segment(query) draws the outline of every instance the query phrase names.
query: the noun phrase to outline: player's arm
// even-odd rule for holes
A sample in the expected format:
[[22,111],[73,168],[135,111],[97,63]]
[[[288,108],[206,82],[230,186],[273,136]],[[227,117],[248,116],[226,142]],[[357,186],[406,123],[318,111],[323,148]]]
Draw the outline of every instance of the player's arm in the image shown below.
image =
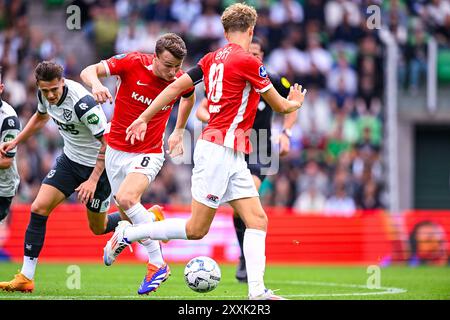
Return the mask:
[[279,150],[280,156],[284,156],[288,154],[290,150],[290,139],[292,135],[292,131],[291,131],[297,119],[297,116],[298,110],[295,111],[287,114],[285,114],[284,119],[283,129],[280,135],[278,140],[279,144]]
[[152,119],[154,115],[158,112],[166,105],[167,105],[182,93],[194,85],[193,81],[188,74],[183,74],[182,76],[168,86],[160,93],[146,110],[142,113],[140,117],[144,122],[148,123]]
[[[11,141],[15,139],[20,132],[20,124],[19,120],[17,116],[11,116],[4,119],[1,125],[0,130],[0,143],[6,143]],[[13,163],[16,152],[16,149],[12,149],[4,155],[0,155],[0,169],[8,169]]]
[[0,155],[0,169],[6,169],[10,168],[13,163],[14,159],[14,157],[8,157]]
[[1,145],[0,150],[1,155],[7,157],[9,153],[17,147],[17,145],[27,140],[31,136],[44,127],[50,117],[47,113],[42,113],[38,110],[30,119],[23,130],[12,140],[6,142]]
[[101,136],[96,137],[101,143],[95,166],[89,178],[75,189],[78,193],[78,199],[81,203],[85,204],[93,200],[97,184],[105,168],[105,156],[107,144],[102,134]]
[[79,201],[85,204],[93,199],[98,182],[105,168],[105,155],[107,144],[103,136],[106,126],[107,121],[104,113],[100,106],[96,102],[92,96],[88,95],[80,99],[74,107],[75,113],[80,120],[91,132],[93,136],[101,142],[101,144],[95,166],[93,169],[89,178],[75,189],[78,193],[78,197]]
[[210,117],[210,113],[208,112],[207,105],[208,100],[205,97],[200,103],[197,109],[196,113],[196,117],[201,121],[205,123],[209,122]]
[[183,154],[183,139],[184,131],[186,127],[187,121],[195,103],[195,94],[194,89],[192,91],[185,95],[181,97],[180,102],[175,128],[168,140],[168,146],[169,148],[167,152],[172,156],[170,157],[175,157]]
[[261,93],[261,95],[265,101],[269,104],[274,111],[285,114],[293,112],[299,109],[302,105],[307,91],[306,89],[302,90],[302,86],[295,83],[290,89],[289,94],[287,98],[282,97],[274,87],[269,88],[267,91]]
[[286,99],[275,89],[274,84],[270,81],[270,77],[261,61],[250,55],[248,55],[245,60],[244,58],[236,63],[240,63],[239,68],[242,77],[251,83],[255,90],[260,93],[263,98],[271,107],[275,111],[283,114],[292,112],[300,108],[303,102],[306,93],[306,89],[302,91],[302,87],[296,83],[290,87],[290,89]]
[[175,126],[175,130],[184,130],[186,126],[189,116],[195,103],[195,99],[196,99],[194,90],[189,95],[182,97],[181,96],[180,103],[177,117],[177,121]]
[[94,64],[90,65],[81,71],[80,76],[83,82],[92,89],[92,93],[96,101],[100,103],[103,103],[109,100],[112,104],[113,99],[111,94],[107,88],[102,84],[99,78],[103,77],[107,77],[108,75],[106,68],[103,62],[101,62]]
[[126,131],[127,135],[126,137],[126,141],[131,141],[131,144],[134,144],[135,140],[143,141],[146,133],[147,124],[153,117],[157,113],[165,106],[169,104],[184,92],[194,85],[194,81],[191,78],[188,73],[185,73],[175,81],[168,86],[156,97],[148,108],[128,127]]

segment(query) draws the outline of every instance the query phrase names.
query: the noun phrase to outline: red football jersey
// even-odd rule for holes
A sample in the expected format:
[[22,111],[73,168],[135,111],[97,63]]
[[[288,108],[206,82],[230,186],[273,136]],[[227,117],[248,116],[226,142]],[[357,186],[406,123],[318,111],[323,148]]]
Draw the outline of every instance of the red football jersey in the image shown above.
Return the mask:
[[[114,149],[132,153],[159,153],[163,152],[163,137],[170,113],[174,104],[179,97],[166,106],[153,117],[148,124],[146,135],[144,141],[137,141],[133,146],[129,141],[125,141],[127,128],[135,120],[148,108],[151,103],[172,81],[167,81],[156,76],[152,70],[153,54],[145,54],[137,52],[117,55],[102,61],[106,69],[108,76],[113,75],[118,75],[118,81],[115,99],[115,107],[110,129],[108,136],[108,144]],[[182,93],[182,96],[188,95],[193,92],[194,87]],[[182,69],[177,73],[176,78],[180,77],[183,73]]]
[[202,70],[208,104],[210,119],[200,138],[211,142],[229,147],[235,150],[250,153],[252,149],[249,137],[254,121],[260,97],[260,93],[268,90],[273,86],[261,61],[238,45],[230,43],[220,49],[205,55],[198,63]]

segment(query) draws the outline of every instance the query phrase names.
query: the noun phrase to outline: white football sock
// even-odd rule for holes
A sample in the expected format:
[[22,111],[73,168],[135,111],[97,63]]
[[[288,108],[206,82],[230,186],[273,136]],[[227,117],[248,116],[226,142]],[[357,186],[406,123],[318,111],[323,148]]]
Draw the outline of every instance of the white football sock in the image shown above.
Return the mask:
[[21,268],[21,273],[27,278],[31,280],[34,278],[36,268],[38,260],[38,258],[33,258],[25,256],[24,255],[22,270]]
[[[148,211],[141,203],[136,203],[133,207],[124,211],[134,225],[140,225],[148,223],[153,223],[154,218],[154,214]],[[147,237],[140,242],[145,248],[148,254],[149,259],[148,261],[158,267],[160,267],[164,264],[164,260],[162,254],[160,245],[158,241],[151,240]]]
[[246,228],[244,235],[243,248],[246,264],[248,283],[249,295],[254,296],[264,293],[265,287],[264,283],[265,261],[266,260],[265,253],[265,244],[266,232],[259,230]]
[[125,236],[127,240],[132,242],[147,238],[156,240],[182,239],[187,240],[186,229],[186,225],[187,219],[174,218],[173,219],[169,219],[152,223],[148,223],[130,227],[125,230]]
[[141,203],[138,203],[133,206],[127,210],[124,211],[133,224],[138,225],[144,223],[152,222],[154,218],[154,217],[153,213],[149,212]]

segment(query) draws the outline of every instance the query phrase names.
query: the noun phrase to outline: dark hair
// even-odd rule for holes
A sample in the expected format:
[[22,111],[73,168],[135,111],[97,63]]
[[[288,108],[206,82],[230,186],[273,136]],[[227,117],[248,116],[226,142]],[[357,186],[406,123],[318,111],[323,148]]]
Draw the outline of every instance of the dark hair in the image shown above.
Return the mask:
[[174,57],[181,60],[184,59],[187,54],[187,51],[185,43],[182,38],[177,35],[173,33],[168,33],[163,35],[157,40],[155,48],[156,55],[158,56],[166,50],[170,52]]
[[262,51],[264,52],[265,51],[264,44],[263,40],[259,37],[257,36],[253,36],[252,41],[253,44],[256,44],[260,46],[261,50]]
[[411,232],[409,237],[410,251],[411,256],[415,256],[417,253],[418,246],[417,235],[420,228],[424,226],[431,226],[433,227],[437,225],[434,222],[427,220],[420,222],[416,224]]
[[51,81],[55,79],[61,79],[63,75],[64,70],[62,66],[54,62],[50,61],[43,61],[38,64],[35,70],[35,75],[36,81]]
[[2,81],[2,66],[0,66],[0,84]]

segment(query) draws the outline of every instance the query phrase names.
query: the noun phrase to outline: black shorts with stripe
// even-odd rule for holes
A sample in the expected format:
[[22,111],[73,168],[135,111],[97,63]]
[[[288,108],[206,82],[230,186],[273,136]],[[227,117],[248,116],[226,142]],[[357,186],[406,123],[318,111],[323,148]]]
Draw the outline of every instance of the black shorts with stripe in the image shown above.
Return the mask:
[[[70,160],[64,153],[57,158],[56,163],[53,169],[51,169],[43,181],[43,184],[51,185],[59,190],[68,198],[75,192],[75,189],[89,178],[94,168],[92,167],[82,165],[71,160]],[[95,191],[93,200],[86,205],[87,209],[93,212],[106,212],[109,208],[111,192],[110,184],[107,177],[106,170],[104,170],[97,184],[97,187]]]

